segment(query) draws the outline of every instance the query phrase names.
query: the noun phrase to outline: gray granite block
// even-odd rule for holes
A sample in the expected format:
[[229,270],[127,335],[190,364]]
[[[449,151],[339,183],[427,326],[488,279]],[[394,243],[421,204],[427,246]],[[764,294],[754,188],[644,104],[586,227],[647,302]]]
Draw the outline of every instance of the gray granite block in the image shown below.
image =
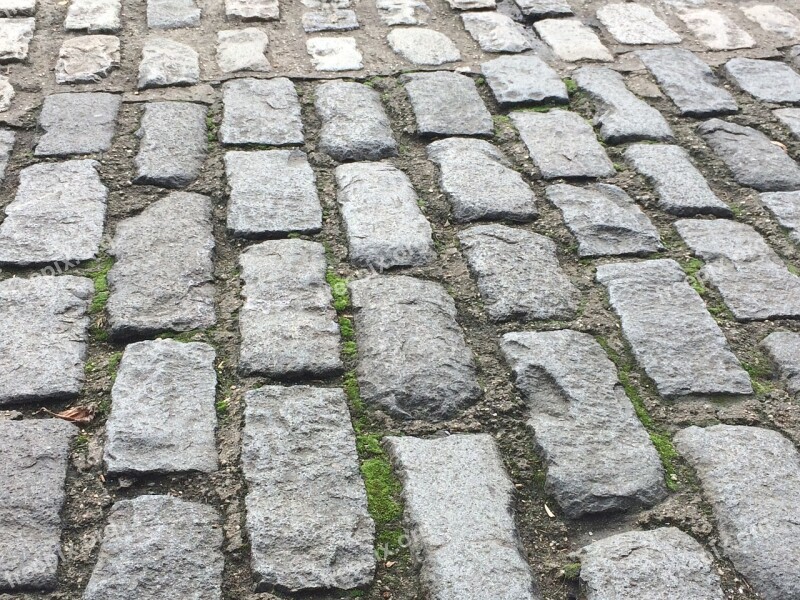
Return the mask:
[[491,135],[493,131],[493,123],[491,115],[484,104],[473,81],[468,77],[459,73],[439,71],[404,75],[402,79],[415,116],[418,134],[423,136],[434,135]]
[[53,94],[46,97],[39,119],[39,126],[44,132],[33,151],[36,156],[63,156],[103,152],[110,149],[114,134],[117,116],[122,100],[119,94],[86,92],[78,93]]
[[246,144],[255,144],[279,146],[301,144],[304,140],[299,99],[293,83],[288,78],[276,78],[267,80],[246,78],[226,82],[223,86],[223,100],[224,112],[219,134],[220,140],[225,145]]

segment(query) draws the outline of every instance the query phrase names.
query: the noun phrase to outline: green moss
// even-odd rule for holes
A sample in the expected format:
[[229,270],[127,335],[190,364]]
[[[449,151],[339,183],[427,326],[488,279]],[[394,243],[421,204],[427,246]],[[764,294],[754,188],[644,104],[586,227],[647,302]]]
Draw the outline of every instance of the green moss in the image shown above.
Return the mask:
[[567,91],[570,96],[576,93],[578,89],[577,83],[571,78],[564,78],[563,81],[566,87]]
[[89,437],[85,432],[81,432],[75,439],[75,445],[77,449],[83,449],[87,447],[89,442]]
[[347,317],[341,316],[339,318],[339,322],[340,332],[343,339],[348,340],[354,340],[354,330],[351,319]]
[[343,352],[345,356],[350,357],[357,357],[357,347],[355,341],[345,341],[343,345]]
[[704,285],[698,276],[698,273],[704,264],[700,259],[693,258],[683,262],[681,265],[689,280],[690,285],[694,288],[697,293],[702,296],[706,295],[707,291]]
[[581,567],[581,563],[568,563],[562,568],[563,574],[563,579],[567,581],[576,581],[580,575]]
[[215,408],[218,416],[223,417],[227,415],[230,407],[230,398],[223,398],[225,399],[218,400],[215,404]]
[[202,332],[202,330],[191,330],[184,332],[163,332],[157,336],[160,339],[171,339],[179,342],[186,343],[192,341],[196,336]]
[[334,300],[334,308],[339,312],[346,310],[350,305],[350,300],[346,278],[340,277],[331,270],[329,270],[326,275],[326,279],[331,289]]
[[753,388],[757,395],[764,395],[772,391],[773,387],[770,381],[772,374],[771,368],[767,361],[758,359],[754,362],[742,362],[741,364],[750,377]]
[[385,525],[401,519],[402,514],[402,507],[395,497],[399,495],[401,489],[399,483],[395,477],[388,459],[384,456],[367,459],[362,462],[361,469],[366,488],[369,511],[377,525]]
[[109,356],[108,363],[108,373],[111,379],[111,383],[113,384],[116,378],[118,369],[123,353],[121,352],[114,352]]
[[217,139],[218,126],[216,122],[216,113],[209,111],[206,117],[207,139],[208,143],[214,143]]
[[104,257],[93,260],[88,266],[87,274],[92,280],[94,284],[95,294],[90,305],[89,310],[90,314],[98,314],[104,310],[108,299],[109,294],[107,277],[110,270],[113,265],[113,259],[109,257]]

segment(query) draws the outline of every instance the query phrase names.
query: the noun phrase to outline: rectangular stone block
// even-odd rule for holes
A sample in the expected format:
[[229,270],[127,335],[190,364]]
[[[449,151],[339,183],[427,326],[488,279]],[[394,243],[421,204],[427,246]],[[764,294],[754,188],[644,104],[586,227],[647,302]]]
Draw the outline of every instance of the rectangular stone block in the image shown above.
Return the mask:
[[780,376],[784,379],[787,390],[793,394],[800,392],[800,334],[788,331],[775,331],[766,337],[761,344],[777,367]]
[[0,3],[0,13],[7,17],[24,16],[33,17],[36,9],[36,0],[3,0]]
[[497,102],[502,105],[550,103],[566,104],[569,100],[566,85],[557,72],[536,55],[525,55],[516,56],[504,56],[482,63],[481,70]]
[[149,28],[154,29],[174,29],[178,28],[195,27],[200,23],[201,9],[195,4],[194,0],[147,0],[147,23]]
[[524,16],[530,19],[540,19],[552,17],[561,17],[574,15],[569,3],[565,0],[514,0],[514,2],[520,10]]
[[700,42],[711,50],[732,50],[755,47],[755,41],[746,31],[741,28],[726,14],[720,11],[703,8],[678,10],[677,15]]
[[759,195],[761,201],[775,217],[780,225],[789,231],[789,236],[795,243],[800,244],[800,191],[794,192],[777,192],[763,193]]
[[681,42],[681,37],[673,31],[669,27],[664,21],[660,19],[650,7],[632,3],[609,3],[597,9],[597,17],[610,33],[619,43],[632,45],[659,44],[674,44]]
[[280,146],[302,144],[304,140],[299,99],[293,83],[288,78],[279,78],[264,80],[247,78],[228,81],[223,86],[223,99],[224,113],[219,135],[222,143],[226,145],[243,144],[256,144]]
[[508,16],[495,11],[483,12],[465,13],[461,15],[465,28],[479,45],[484,52],[498,53],[503,52],[518,53],[533,48],[533,36],[521,25]]
[[243,71],[254,71],[267,72],[273,70],[266,56],[269,40],[266,33],[255,27],[246,28],[229,30],[221,30],[217,32],[218,45],[216,54],[216,58],[219,69],[225,73],[233,73]]
[[110,149],[115,128],[117,115],[121,104],[120,94],[86,92],[88,93],[70,93],[49,95],[45,98],[43,108],[39,118],[39,125],[45,132],[39,140],[34,151],[35,156],[65,156],[73,154],[88,154],[106,151]]
[[85,31],[89,33],[115,33],[121,30],[121,0],[72,0],[67,12],[64,24],[65,29],[69,31]]
[[239,19],[243,21],[277,21],[280,17],[280,9],[278,0],[225,0],[225,13],[227,17]]
[[775,103],[800,103],[800,75],[788,65],[773,60],[757,60],[740,57],[736,57],[726,63],[724,69],[726,73],[739,87],[759,100]]
[[592,29],[577,19],[562,19],[547,19],[535,22],[533,26],[539,36],[550,46],[557,57],[567,62],[590,61],[613,62],[613,56],[600,40]]
[[189,45],[164,37],[152,37],[145,40],[142,50],[138,73],[137,89],[162,88],[172,86],[187,86],[197,84],[200,77],[199,54]]
[[772,111],[774,116],[778,118],[782,122],[784,126],[788,128],[794,138],[800,140],[800,108],[783,108]]
[[756,22],[764,30],[774,34],[786,40],[793,41],[800,41],[800,19],[789,12],[773,4],[760,4],[752,6],[744,6],[740,7],[745,16],[752,21]]
[[427,24],[430,13],[430,9],[426,3],[421,0],[376,0],[376,7],[382,22],[387,26],[406,25],[423,25]]
[[28,57],[29,45],[33,37],[35,28],[35,18],[0,18],[0,64],[25,61]]

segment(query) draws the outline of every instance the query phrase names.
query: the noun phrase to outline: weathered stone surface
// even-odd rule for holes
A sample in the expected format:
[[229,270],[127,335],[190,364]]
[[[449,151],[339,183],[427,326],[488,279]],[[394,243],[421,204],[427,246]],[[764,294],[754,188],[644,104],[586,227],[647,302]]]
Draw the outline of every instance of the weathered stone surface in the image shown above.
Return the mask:
[[211,506],[160,495],[144,495],[131,500],[121,500],[115,503],[109,515],[97,561],[82,600],[147,600],[164,596],[166,590],[173,597],[220,600],[224,559],[221,551],[223,536],[218,514]]
[[45,132],[39,140],[34,151],[35,156],[64,156],[72,154],[87,154],[107,151],[110,147],[114,133],[117,115],[121,104],[121,96],[117,94],[88,92],[84,93],[73,93],[53,94],[46,97],[39,119],[39,125]]
[[565,223],[578,240],[578,256],[589,257],[615,255],[645,255],[663,249],[658,231],[645,214],[621,188],[606,184],[595,184],[589,187],[579,187],[563,184],[556,184],[548,187],[546,192],[548,200],[554,204],[561,210]]
[[416,27],[414,28],[395,28],[388,34],[387,39],[392,50],[408,61],[418,65],[434,66],[461,60],[461,54],[453,42],[445,35],[435,30]]
[[491,115],[480,97],[472,79],[459,73],[438,71],[405,75],[402,79],[415,115],[418,135],[491,135],[493,131],[493,123]]
[[788,12],[773,4],[761,4],[752,6],[744,6],[740,7],[742,11],[748,19],[757,23],[766,31],[770,32],[792,41],[800,40],[800,19]]
[[336,168],[335,173],[338,189],[338,202],[349,246],[349,260],[355,265],[380,271],[397,266],[415,266],[428,264],[435,256],[431,226],[419,208],[417,195],[408,178],[402,171],[385,162],[362,162],[342,165]]
[[28,53],[29,44],[33,36],[35,28],[35,18],[0,18],[0,63],[4,63],[24,61],[27,57]]
[[613,61],[613,57],[594,32],[580,21],[575,19],[547,19],[533,23],[534,27],[539,36],[549,45],[560,59],[571,62],[575,62],[583,60],[602,61]]
[[555,498],[566,515],[571,518],[653,505],[665,498],[667,494],[660,458],[617,378],[616,367],[591,335],[570,330],[544,332],[513,332],[502,336],[501,349],[514,375],[515,383],[528,405],[530,413],[528,422],[547,467],[546,488]]
[[229,81],[223,85],[223,96],[224,114],[220,130],[220,141],[225,145],[240,144],[259,144],[280,146],[298,144],[302,144],[304,140],[299,99],[293,83],[288,78],[276,78],[267,80],[246,78]]
[[538,57],[534,55],[523,55],[521,56],[504,56],[485,62],[481,66],[482,72],[498,103],[502,105],[507,105],[531,103],[568,103],[569,99],[566,87],[559,74]]
[[69,31],[86,31],[90,33],[115,33],[121,30],[121,0],[72,0],[67,12],[64,24],[65,29]]
[[83,386],[89,320],[86,313],[95,290],[91,280],[67,275],[34,277],[30,279],[10,278],[0,282],[0,329],[4,332],[0,339],[0,404],[7,404],[77,397]]
[[239,370],[241,374],[293,378],[305,376],[324,377],[337,374],[342,368],[339,347],[340,338],[331,292],[325,279],[326,271],[325,251],[321,243],[297,239],[267,241],[250,247],[241,254],[240,263],[242,270],[244,304],[240,311],[239,320],[242,339],[239,360]]
[[109,252],[116,260],[108,275],[110,294],[107,307],[111,335],[115,337],[136,335],[147,336],[166,331],[183,331],[208,328],[216,322],[214,303],[213,264],[214,239],[212,232],[211,200],[205,196],[191,193],[175,192],[151,204],[138,215],[119,222],[115,237]]
[[99,250],[105,220],[107,191],[95,169],[100,166],[95,160],[76,160],[63,162],[35,164],[20,171],[19,186],[13,201],[5,208],[6,217],[0,226],[0,263],[21,266],[54,262],[62,262],[74,266],[80,262],[95,258]]
[[760,194],[761,201],[777,219],[781,226],[789,230],[789,235],[795,243],[800,244],[800,191],[793,192],[773,192]]
[[766,350],[772,360],[776,364],[781,377],[785,380],[786,388],[793,394],[800,392],[800,334],[787,331],[777,331],[770,334],[762,341],[762,345]]
[[354,30],[359,28],[359,23],[355,11],[351,10],[338,9],[336,10],[329,10],[313,11],[304,13],[302,19],[302,25],[304,30],[308,33],[312,33],[324,31],[347,31]]
[[731,351],[721,330],[709,313],[700,297],[687,282],[685,274],[678,264],[670,259],[607,264],[597,267],[597,280],[608,288],[611,306],[620,318],[623,333],[639,363],[654,382],[660,394],[669,399],[687,396],[726,394],[743,395],[752,393],[750,378]]
[[187,471],[213,472],[217,469],[215,391],[217,380],[214,368],[215,350],[205,343],[185,343],[164,339],[130,344],[125,348],[113,386],[111,411],[106,424],[107,441],[104,450],[104,461],[108,472],[112,474],[130,473],[139,474],[167,473]]
[[727,75],[733,79],[739,87],[748,93],[761,100],[778,103],[782,102],[793,103],[800,102],[800,75],[786,64],[769,60],[759,60],[737,57],[728,61],[724,68]]
[[574,15],[569,3],[565,0],[513,0],[524,16],[533,19],[539,19],[551,17],[561,17]]
[[278,0],[225,0],[225,12],[227,17],[240,19],[244,21],[271,21],[280,19],[280,9]]
[[120,42],[118,37],[107,35],[92,35],[66,39],[60,48],[58,61],[56,65],[56,81],[61,84],[70,83],[95,83],[108,76],[111,70],[120,67]]
[[455,303],[440,284],[404,276],[375,276],[350,283],[359,353],[357,373],[362,399],[401,418],[411,418],[440,420],[452,417],[478,400],[481,394],[472,353],[467,346],[461,329],[455,320]]
[[137,132],[140,142],[139,151],[135,159],[137,173],[134,183],[155,185],[171,188],[185,187],[197,178],[204,161],[207,147],[205,118],[207,111],[206,106],[185,102],[155,102],[146,104],[140,128]]
[[139,66],[138,81],[138,89],[196,84],[199,80],[199,57],[197,52],[188,45],[165,38],[151,38],[145,42],[142,52],[142,59]]
[[0,128],[0,183],[5,179],[5,172],[14,146],[16,135],[14,131],[10,129]]
[[796,139],[800,140],[800,108],[783,108],[774,110],[773,113],[786,127],[788,127],[792,134]]
[[150,28],[157,29],[171,29],[197,26],[200,20],[201,12],[200,8],[195,4],[194,0],[147,0],[147,23]]
[[651,600],[672,600],[679,598],[698,600],[723,600],[724,595],[711,557],[696,540],[674,527],[664,527],[648,531],[631,531],[611,536],[593,543],[581,549],[578,558],[581,564],[580,578],[587,600],[621,600],[627,598],[647,598]]
[[311,62],[316,70],[336,72],[343,71],[359,70],[363,68],[362,55],[358,49],[355,38],[349,37],[317,37],[306,40],[307,51],[311,58]]
[[434,600],[476,600],[488,598],[512,598],[516,600],[536,600],[540,598],[534,578],[521,550],[513,514],[514,488],[503,466],[503,461],[491,436],[484,434],[460,434],[438,439],[425,440],[408,436],[386,438],[388,449],[402,482],[412,555],[419,564],[421,586],[425,597]]
[[703,8],[687,9],[677,11],[677,15],[700,42],[711,50],[731,50],[755,47],[755,42],[749,34],[734,23],[732,19],[722,12]]
[[218,44],[216,56],[217,63],[221,71],[228,73],[243,71],[253,71],[266,72],[271,70],[271,66],[265,55],[267,51],[269,42],[267,34],[257,28],[252,27],[236,30],[224,30],[217,33]]
[[613,176],[616,172],[613,164],[598,141],[591,126],[578,114],[565,110],[555,109],[545,113],[522,111],[511,112],[510,116],[528,150],[533,161],[545,179],[565,177],[591,178]]
[[772,143],[770,139],[758,130],[717,119],[711,119],[699,125],[697,130],[713,150],[725,163],[739,184],[751,187],[759,191],[791,191],[800,189],[800,166],[780,147]]
[[13,86],[7,77],[0,75],[0,112],[5,112],[10,108],[12,100],[13,100],[16,94]]
[[309,164],[305,153],[299,150],[269,150],[250,152],[227,152],[225,156],[226,174],[231,189],[227,223],[228,230],[238,237],[258,237],[295,232],[308,233],[320,232],[322,225],[322,209],[318,197],[314,173]]
[[636,144],[629,147],[624,154],[626,161],[630,164],[653,185],[658,196],[658,205],[662,210],[678,216],[690,216],[700,214],[711,214],[724,217],[733,216],[730,208],[715,195],[704,178],[691,161],[687,152],[678,145],[645,144]]
[[249,487],[246,499],[248,532],[252,548],[252,564],[257,590],[271,590],[274,586],[289,591],[336,588],[349,589],[367,585],[372,582],[375,569],[373,550],[375,526],[367,510],[367,499],[360,471],[355,439],[344,394],[340,389],[316,388],[305,386],[266,386],[246,393],[245,423],[243,435],[242,466]]
[[707,428],[690,427],[678,432],[674,438],[677,449],[695,469],[703,487],[704,494],[712,508],[719,533],[720,545],[739,573],[745,576],[750,586],[766,600],[783,600],[800,597],[800,509],[796,501],[800,494],[800,455],[790,440],[775,431],[753,427],[718,425]]
[[447,2],[452,9],[457,10],[467,10],[488,9],[492,9],[496,8],[496,0],[447,0]]
[[795,68],[800,68],[800,44],[792,47],[789,51],[789,60],[791,61]]
[[647,6],[631,3],[612,3],[600,7],[597,11],[597,17],[619,43],[632,45],[655,44],[673,44],[681,42],[681,37],[676,33]]
[[629,91],[621,74],[605,67],[583,67],[574,72],[572,76],[578,86],[586,91],[599,107],[594,118],[595,125],[599,125],[599,135],[605,141],[613,144],[643,140],[652,140],[663,141],[671,139],[673,135],[670,127],[662,115],[658,111]]
[[2,0],[0,3],[0,13],[7,17],[20,17],[18,16],[33,17],[36,9],[36,0]]
[[3,459],[0,464],[0,566],[0,589],[14,593],[20,589],[55,589],[57,582],[57,571],[61,529],[60,513],[65,499],[64,488],[71,441],[79,431],[74,425],[58,419],[28,419],[21,421],[0,421],[0,435],[3,440]]
[[447,195],[452,207],[452,216],[455,221],[464,222],[479,220],[499,220],[530,221],[538,215],[534,194],[518,172],[511,168],[511,164],[498,148],[486,141],[466,138],[447,138],[431,143],[427,148],[428,159],[438,164],[440,175],[440,186]]
[[426,3],[421,0],[376,0],[376,7],[382,22],[386,25],[390,26],[401,25],[426,25],[430,17],[430,9]]
[[508,52],[517,53],[533,48],[528,34],[523,27],[504,14],[493,12],[478,12],[476,13],[466,13],[461,15],[465,28],[485,52]]
[[735,113],[738,107],[732,95],[718,85],[718,81],[709,66],[688,50],[681,48],[660,48],[636,53],[658,82],[662,89],[678,108],[681,115],[696,117]]

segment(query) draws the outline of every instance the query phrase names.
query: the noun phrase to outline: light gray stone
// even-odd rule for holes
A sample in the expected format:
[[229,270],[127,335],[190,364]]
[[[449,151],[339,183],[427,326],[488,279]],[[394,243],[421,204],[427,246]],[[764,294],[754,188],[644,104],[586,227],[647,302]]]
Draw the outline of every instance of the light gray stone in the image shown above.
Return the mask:
[[302,25],[304,30],[308,33],[314,33],[324,31],[347,31],[354,30],[359,28],[359,23],[355,11],[347,9],[339,9],[335,10],[329,10],[313,11],[304,13],[302,19]]
[[540,19],[554,17],[560,17],[571,16],[574,14],[569,4],[566,0],[513,0],[524,16],[533,19]]
[[12,101],[16,95],[14,88],[7,76],[0,75],[0,112],[6,112],[10,107]]
[[107,310],[111,336],[118,338],[132,336],[150,336],[166,331],[186,331],[211,327],[216,321],[214,304],[213,263],[214,240],[212,229],[211,201],[207,197],[192,193],[175,192],[153,203],[138,215],[124,220],[117,225],[116,234],[109,252],[116,260],[108,275],[109,295]]
[[789,51],[789,59],[792,63],[795,68],[800,68],[800,45],[794,45]]
[[416,266],[428,264],[435,256],[431,226],[419,208],[417,195],[408,177],[400,170],[385,162],[362,162],[342,165],[336,168],[335,173],[338,189],[338,201],[349,248],[349,259],[354,265],[380,271],[397,266]]
[[592,30],[577,19],[546,19],[534,23],[534,28],[543,41],[549,45],[560,59],[570,62],[586,60],[608,62],[613,61],[613,56]]
[[758,60],[739,57],[735,57],[727,62],[724,68],[727,75],[734,80],[739,87],[756,98],[767,102],[782,103],[780,102],[793,103],[800,102],[800,75],[789,66],[781,62],[766,60]]
[[92,35],[69,38],[64,41],[59,52],[59,57],[56,67],[56,80],[58,84],[73,83],[96,83],[109,75],[112,70],[120,67],[120,41],[118,37],[107,35]]
[[523,27],[504,14],[493,12],[477,12],[475,13],[466,13],[461,15],[465,28],[485,52],[507,52],[516,53],[531,49],[532,45],[529,35]]
[[306,42],[307,51],[311,58],[312,64],[317,71],[330,72],[352,71],[363,69],[363,57],[357,46],[355,38],[349,37],[310,37]]
[[722,331],[708,312],[703,301],[686,280],[686,275],[677,263],[670,259],[606,264],[597,267],[597,281],[607,287],[611,306],[620,318],[623,334],[637,360],[654,383],[662,396],[669,399],[691,396],[722,395],[747,395],[752,393],[750,378],[730,349]]
[[675,446],[696,471],[714,515],[719,533],[719,541],[724,553],[757,593],[766,600],[783,600],[800,597],[800,509],[796,501],[800,494],[800,455],[790,440],[775,431],[753,427],[717,425],[706,428],[690,427],[678,432],[674,438]]
[[2,0],[0,3],[0,13],[7,17],[20,17],[18,16],[30,17],[34,16],[36,9],[36,0]]
[[151,38],[145,42],[142,52],[142,59],[139,66],[138,79],[138,88],[143,89],[172,86],[193,85],[199,81],[199,56],[193,48],[185,44],[165,38]]
[[727,14],[719,11],[703,8],[676,10],[678,16],[701,43],[711,50],[731,50],[747,48],[755,47],[755,42],[751,36],[737,25]]
[[338,374],[342,369],[339,346],[340,337],[330,289],[326,281],[326,264],[324,247],[320,243],[297,239],[267,241],[250,247],[241,254],[240,260],[244,302],[239,314],[241,341],[238,371],[244,375],[262,375],[287,378],[308,377],[322,378]]
[[484,104],[472,79],[459,73],[439,71],[416,73],[403,76],[402,80],[414,113],[419,135],[491,135],[493,131],[493,123],[491,115]]
[[223,99],[224,113],[219,135],[222,143],[227,145],[240,144],[256,144],[280,146],[302,144],[304,140],[299,99],[293,83],[288,79],[283,77],[271,79],[238,79],[226,82],[223,86]]
[[373,276],[350,283],[358,348],[357,374],[361,395],[364,401],[401,418],[440,420],[453,417],[477,401],[481,394],[473,356],[466,344],[463,333],[456,321],[455,303],[440,284],[404,276]]
[[528,423],[547,467],[545,487],[569,518],[652,506],[665,498],[667,494],[660,458],[617,377],[616,368],[602,348],[590,335],[570,330],[542,332],[515,332],[502,335],[501,350],[514,375],[515,383],[530,408]]
[[30,279],[11,278],[0,281],[0,330],[4,332],[0,339],[0,404],[41,402],[47,400],[60,400],[76,397],[83,387],[89,323],[87,312],[94,293],[94,287],[91,280],[67,275],[34,277]]
[[381,20],[384,24],[389,26],[402,25],[426,25],[430,17],[430,9],[426,3],[421,0],[376,0],[376,6]]
[[86,92],[84,93],[73,93],[53,94],[46,97],[39,119],[39,125],[44,132],[33,151],[36,156],[62,156],[103,152],[110,149],[116,123],[117,116],[122,100],[120,94]]
[[267,34],[257,28],[250,27],[237,30],[224,30],[217,33],[218,46],[216,56],[218,66],[224,73],[233,73],[243,71],[250,71],[269,72],[272,68],[265,55],[267,51],[269,42]]
[[444,34],[431,29],[415,27],[411,28],[395,28],[388,34],[387,39],[392,50],[406,60],[416,65],[429,66],[436,66],[461,60],[460,52],[451,39]]
[[796,139],[800,140],[800,108],[783,108],[774,110],[773,113],[786,127],[788,127],[792,134]]
[[64,24],[65,29],[69,31],[85,31],[89,33],[115,33],[121,30],[121,0],[72,0],[67,12]]
[[147,21],[148,27],[155,29],[171,29],[193,27],[199,24],[201,13],[201,9],[195,4],[194,0],[147,0]]
[[772,33],[791,41],[800,41],[800,19],[792,14],[773,4],[761,4],[752,6],[744,6],[740,7],[745,16],[749,19],[759,24],[761,28],[768,32]]
[[455,10],[467,10],[490,9],[496,9],[496,0],[447,0],[448,5]]
[[14,199],[5,209],[6,218],[0,226],[0,264],[24,266],[54,262],[72,266],[97,256],[102,238],[106,211],[107,191],[96,170],[99,165],[95,160],[75,160],[62,162],[35,164],[20,171],[18,188]]
[[375,567],[374,545],[375,525],[367,510],[367,497],[360,471],[355,438],[344,393],[339,389],[326,388],[266,386],[246,393],[245,421],[242,444],[242,466],[248,486],[246,523],[252,549],[252,567],[258,591],[271,590],[275,587],[292,592],[317,589],[350,589],[372,584]]
[[12,129],[0,128],[0,183],[5,179],[5,172],[14,146],[16,135]]
[[83,596],[83,600],[147,600],[163,597],[166,593],[177,598],[202,598],[206,600],[220,600],[224,559],[221,551],[223,535],[216,510],[210,506],[163,495],[143,495],[131,500],[121,500],[115,503],[109,515],[97,561]]
[[800,244],[800,191],[793,192],[773,192],[760,194],[760,200],[776,218],[781,226],[789,230],[789,236],[795,243]]
[[658,44],[675,44],[681,42],[681,37],[673,31],[669,27],[664,21],[660,19],[650,7],[632,3],[611,3],[597,8],[597,17],[610,33],[619,43],[633,45]]
[[786,388],[793,394],[800,392],[800,334],[787,331],[777,331],[768,335],[761,343],[772,360],[777,366],[779,374],[785,381]]
[[277,21],[280,17],[280,9],[278,0],[225,0],[225,12],[227,17],[237,19],[244,21]]
[[569,98],[566,86],[556,71],[535,55],[522,55],[520,56],[504,56],[482,63],[481,70],[497,102],[502,105],[508,105],[532,103],[568,103]]
[[30,41],[32,40],[35,28],[35,18],[0,18],[0,63],[19,62],[27,59]]
[[168,339],[132,343],[125,348],[111,392],[112,402],[111,411],[106,423],[105,466],[110,474],[148,474],[193,471],[212,472],[217,469],[215,396],[217,380],[214,368],[215,350],[205,343],[183,343]]
[[492,438],[487,434],[459,434],[440,439],[425,440],[408,436],[386,438],[387,448],[402,481],[405,504],[405,516],[409,529],[411,553],[420,570],[420,583],[425,597],[434,600],[476,600],[488,598],[512,598],[516,600],[538,600],[540,596],[535,581],[520,544],[513,513],[514,487],[505,470],[501,456]]

